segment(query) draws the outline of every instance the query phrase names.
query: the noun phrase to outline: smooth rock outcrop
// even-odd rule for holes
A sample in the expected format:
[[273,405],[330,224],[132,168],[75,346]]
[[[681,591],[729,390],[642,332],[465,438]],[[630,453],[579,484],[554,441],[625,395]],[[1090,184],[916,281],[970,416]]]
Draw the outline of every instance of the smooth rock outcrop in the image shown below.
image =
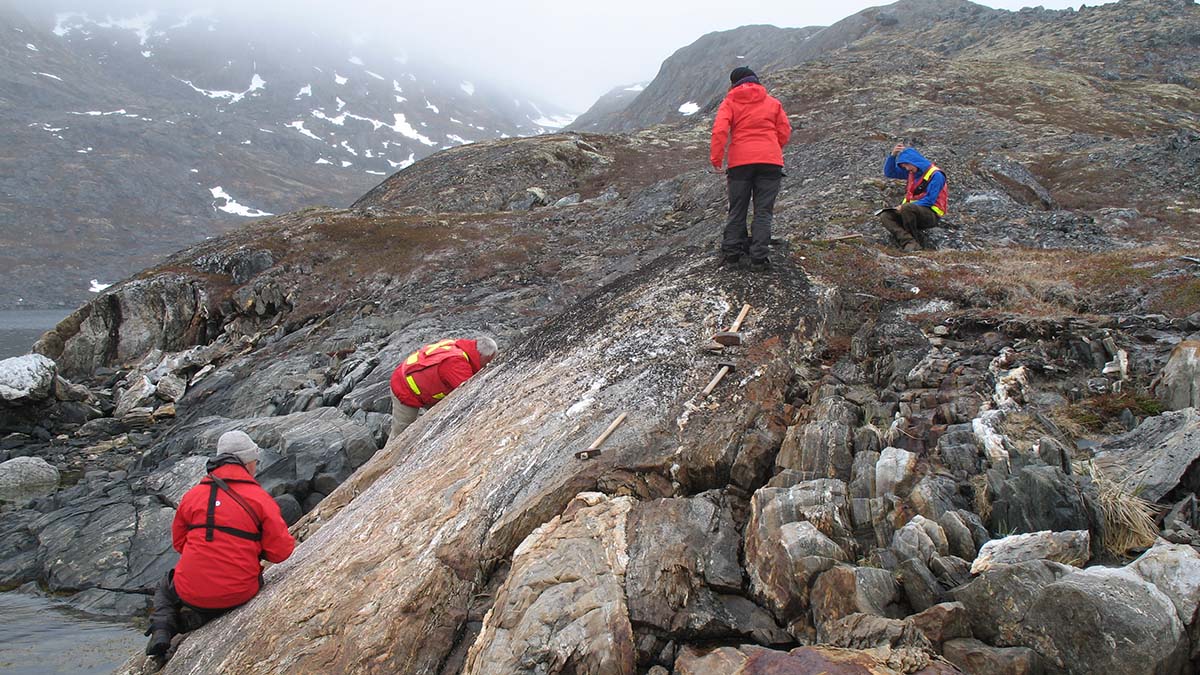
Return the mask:
[[1037,675],[1042,672],[1038,655],[1034,650],[1026,647],[993,647],[973,638],[965,637],[947,641],[943,647],[943,653],[947,661],[951,662],[964,672],[973,675]]
[[877,496],[885,496],[898,494],[906,494],[914,482],[918,456],[914,453],[896,447],[887,447],[882,450],[876,465],[876,472],[875,483]]
[[1040,560],[999,567],[984,572],[971,582],[954,590],[953,596],[965,608],[974,636],[994,646],[1023,646],[1030,642],[1025,629],[1026,614],[1042,595],[1043,588],[1076,569],[1062,564]]

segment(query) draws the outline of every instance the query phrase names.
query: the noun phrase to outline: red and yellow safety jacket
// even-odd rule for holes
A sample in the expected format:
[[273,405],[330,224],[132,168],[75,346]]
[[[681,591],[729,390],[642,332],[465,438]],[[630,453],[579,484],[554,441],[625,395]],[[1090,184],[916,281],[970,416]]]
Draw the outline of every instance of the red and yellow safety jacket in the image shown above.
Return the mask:
[[[906,193],[904,203],[915,202],[924,198],[929,190],[930,181],[936,173],[944,173],[935,165],[931,165],[918,179],[918,174],[914,172],[908,175]],[[948,189],[943,182],[942,189],[938,192],[934,202],[930,207],[939,217],[944,216],[948,206]]]
[[412,407],[430,407],[461,385],[482,368],[482,360],[474,340],[443,340],[423,347],[410,355],[395,369],[390,380],[391,392],[402,404]]

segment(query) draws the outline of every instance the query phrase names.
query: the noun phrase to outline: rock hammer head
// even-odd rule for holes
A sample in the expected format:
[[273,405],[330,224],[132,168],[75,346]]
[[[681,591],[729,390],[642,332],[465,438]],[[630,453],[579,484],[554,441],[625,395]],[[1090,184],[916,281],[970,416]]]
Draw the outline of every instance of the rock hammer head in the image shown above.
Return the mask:
[[739,346],[743,344],[743,334],[739,331],[723,331],[713,335],[713,341],[724,346]]

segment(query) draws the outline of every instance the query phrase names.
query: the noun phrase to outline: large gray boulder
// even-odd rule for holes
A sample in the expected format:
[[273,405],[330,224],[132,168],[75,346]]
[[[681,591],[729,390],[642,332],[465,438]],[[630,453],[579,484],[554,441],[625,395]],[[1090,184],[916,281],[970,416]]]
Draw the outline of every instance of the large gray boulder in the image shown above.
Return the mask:
[[1188,641],[1175,607],[1169,598],[1154,586],[1129,570],[1094,567],[1069,574],[1041,589],[1025,616],[1023,629],[1029,637],[1028,644],[1060,670],[1071,675],[1103,673],[1144,673],[1148,675],[1171,675],[1181,672],[1188,659]]
[[1097,534],[1102,526],[1102,517],[1099,511],[1095,489],[1088,478],[1080,476],[1068,476],[1058,466],[1032,465],[1020,468],[1000,484],[998,492],[993,498],[989,524],[990,531],[1022,533],[1044,531],[1091,530]]
[[975,637],[995,646],[1024,646],[1030,642],[1024,627],[1026,615],[1041,595],[1044,588],[1075,569],[1065,565],[1048,561],[1039,560],[998,567],[984,572],[973,581],[952,591],[953,596],[965,609]]
[[1146,552],[1126,568],[1152,584],[1172,601],[1180,620],[1191,638],[1192,645],[1191,656],[1194,660],[1200,654],[1200,622],[1197,615],[1200,608],[1200,555],[1192,546],[1175,544],[1159,543]]
[[1152,502],[1158,502],[1189,476],[1189,471],[1200,457],[1200,416],[1193,407],[1145,419],[1132,431],[1109,440],[1102,444],[1095,457],[1095,464],[1110,478],[1123,484],[1131,491]]
[[57,487],[60,477],[58,469],[41,458],[35,457],[19,457],[0,463],[0,501],[19,501],[51,493]]
[[52,394],[56,373],[56,365],[53,360],[40,354],[25,354],[27,355],[0,360],[0,399],[13,404],[27,404],[43,401]]

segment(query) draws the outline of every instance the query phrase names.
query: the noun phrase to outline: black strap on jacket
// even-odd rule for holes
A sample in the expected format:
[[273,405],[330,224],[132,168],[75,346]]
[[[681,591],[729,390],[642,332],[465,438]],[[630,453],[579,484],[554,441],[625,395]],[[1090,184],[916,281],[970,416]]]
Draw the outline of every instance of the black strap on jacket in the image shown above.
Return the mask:
[[[188,524],[187,530],[205,528],[205,541],[213,541],[214,532],[218,530],[227,534],[252,541],[261,541],[263,529],[262,520],[247,501],[231,489],[226,481],[210,473],[206,476],[211,480],[211,487],[206,514],[205,522],[201,524]],[[253,532],[215,524],[215,510],[217,503],[218,490],[223,490],[236,502],[242,507],[255,523],[257,531]],[[230,479],[230,482],[241,483],[253,483],[254,481]]]

